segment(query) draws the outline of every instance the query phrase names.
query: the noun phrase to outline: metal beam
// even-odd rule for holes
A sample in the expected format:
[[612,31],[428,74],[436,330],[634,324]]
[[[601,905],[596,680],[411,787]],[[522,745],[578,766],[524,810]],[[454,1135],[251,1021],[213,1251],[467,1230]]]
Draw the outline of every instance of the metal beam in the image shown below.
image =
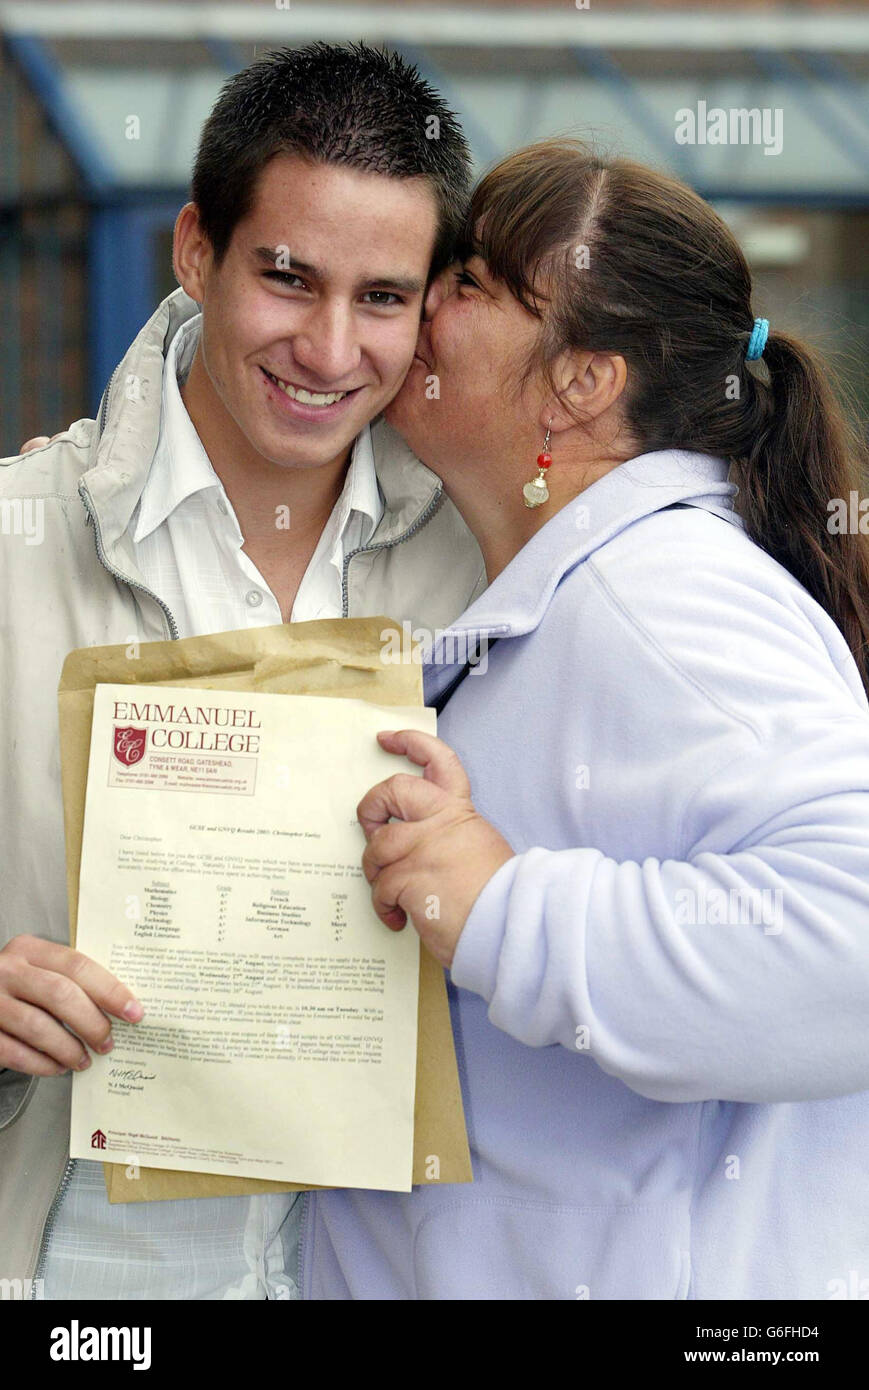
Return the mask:
[[417,68],[421,76],[432,85],[452,110],[458,114],[463,131],[469,144],[481,163],[485,165],[494,162],[503,152],[485,125],[464,108],[462,95],[452,78],[433,62],[429,55],[411,44],[401,43],[399,52]]
[[615,89],[636,126],[649,137],[667,164],[677,169],[686,182],[695,183],[697,175],[696,161],[685,146],[679,146],[674,137],[674,128],[663,125],[654,109],[646,99],[639,84],[625,73],[611,54],[592,50],[574,49],[573,53],[578,63],[589,71],[600,81]]
[[758,50],[753,55],[759,66],[771,80],[781,82],[796,93],[798,101],[820,131],[864,176],[869,173],[869,142],[846,123],[830,101],[823,87],[812,81],[792,59],[784,55]]
[[279,5],[173,3],[124,5],[86,0],[39,3],[0,2],[0,29],[55,38],[74,37],[105,41],[113,38],[201,39],[207,36],[273,44],[323,40],[365,39],[487,49],[584,47],[686,51],[741,51],[751,48],[849,53],[869,52],[869,14],[856,9],[818,12],[792,9],[740,11],[736,18],[731,10],[609,13],[563,4],[551,9],[491,8],[448,6],[321,4],[295,0]]
[[829,88],[837,89],[848,97],[855,113],[862,121],[869,134],[869,87],[861,83],[845,68],[840,60],[829,55],[816,52],[807,52],[798,55],[801,60],[817,78]]
[[21,288],[23,261],[20,227],[17,221],[0,217],[0,283],[3,287],[3,316],[4,326],[0,348],[0,455],[17,455],[22,440],[22,417],[23,383],[21,325]]
[[77,107],[67,92],[62,71],[42,39],[27,34],[6,34],[5,43],[11,59],[38,100],[53,132],[70,157],[82,179],[89,196],[98,198],[110,192],[117,182],[115,175],[89,130],[82,120]]
[[802,210],[807,209],[832,210],[869,209],[869,189],[846,189],[838,190],[806,189],[795,186],[772,190],[706,183],[702,181],[695,186],[695,191],[709,203],[723,202],[768,207],[775,206]]
[[148,206],[118,204],[95,209],[92,215],[89,240],[89,366],[91,405],[95,409],[113,370],[156,307],[155,266],[152,243],[154,232],[161,227],[171,228],[183,198],[167,198],[164,192],[163,199]]
[[210,36],[205,39],[205,44],[212,56],[220,67],[230,74],[235,74],[245,65],[246,59],[241,47],[230,39],[223,37]]

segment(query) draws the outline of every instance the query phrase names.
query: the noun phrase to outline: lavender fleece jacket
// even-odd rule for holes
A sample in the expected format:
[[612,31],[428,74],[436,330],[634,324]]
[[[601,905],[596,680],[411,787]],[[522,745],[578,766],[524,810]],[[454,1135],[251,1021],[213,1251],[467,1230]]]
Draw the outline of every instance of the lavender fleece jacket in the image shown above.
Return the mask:
[[[734,511],[726,461],[682,451],[660,451],[624,463],[551,518],[450,631],[498,636],[485,671],[468,675],[441,717],[439,732],[466,764],[478,810],[498,827],[517,853],[482,889],[461,935],[448,986],[476,1180],[472,1185],[416,1188],[409,1194],[340,1191],[311,1194],[302,1233],[303,1297],[318,1299],[836,1299],[869,1285],[869,708],[855,664],[837,627],[791,576],[748,538]],[[457,671],[441,661],[447,637],[433,648],[426,683],[429,703]]]

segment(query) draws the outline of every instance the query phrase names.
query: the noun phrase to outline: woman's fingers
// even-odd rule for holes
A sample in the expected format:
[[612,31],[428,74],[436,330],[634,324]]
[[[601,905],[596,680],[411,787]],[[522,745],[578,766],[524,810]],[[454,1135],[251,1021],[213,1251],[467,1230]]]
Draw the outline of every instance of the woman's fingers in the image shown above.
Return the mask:
[[442,790],[431,783],[409,773],[395,775],[370,789],[357,805],[357,817],[368,840],[377,829],[388,824],[391,816],[403,821],[417,821],[427,818],[443,808],[447,798]]
[[424,778],[458,797],[470,797],[471,791],[470,784],[462,764],[455,752],[441,739],[417,730],[383,731],[376,736],[386,751],[405,755],[410,761],[424,767]]
[[383,868],[404,858],[414,849],[420,838],[418,822],[393,821],[375,829],[369,836],[362,859],[363,872],[368,882],[372,883]]
[[407,914],[398,904],[399,898],[407,884],[407,876],[401,865],[382,870],[372,888],[372,905],[377,916],[386,926],[395,931],[401,930],[407,923]]
[[424,768],[423,779],[409,774],[397,774],[371,788],[357,806],[357,816],[367,838],[393,817],[406,821],[421,820],[441,810],[451,798],[470,799],[470,784],[458,756],[441,739],[415,730],[383,731],[377,734],[378,741],[386,751],[406,756],[409,760]]

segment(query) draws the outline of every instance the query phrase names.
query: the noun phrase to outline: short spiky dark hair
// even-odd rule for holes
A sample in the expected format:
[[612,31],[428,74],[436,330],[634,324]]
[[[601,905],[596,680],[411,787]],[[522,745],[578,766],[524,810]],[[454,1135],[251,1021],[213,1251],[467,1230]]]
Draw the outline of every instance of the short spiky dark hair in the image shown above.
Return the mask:
[[381,51],[362,44],[336,46],[320,42],[299,49],[281,48],[258,59],[227,82],[203,128],[193,171],[192,196],[218,263],[224,257],[236,225],[252,208],[257,181],[265,165],[277,154],[294,154],[316,163],[334,164],[395,178],[427,178],[435,195],[440,216],[431,272],[436,273],[450,260],[466,209],[471,178],[469,149],[456,116],[418,70],[395,53]]

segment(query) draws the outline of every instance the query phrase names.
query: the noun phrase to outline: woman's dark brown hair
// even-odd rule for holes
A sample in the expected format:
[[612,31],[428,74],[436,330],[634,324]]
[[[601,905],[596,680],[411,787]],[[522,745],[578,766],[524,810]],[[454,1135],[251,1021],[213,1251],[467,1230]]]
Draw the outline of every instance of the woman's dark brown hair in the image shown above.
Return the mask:
[[825,609],[844,634],[869,693],[869,535],[828,530],[831,500],[848,498],[866,479],[866,449],[836,400],[824,365],[810,348],[772,327],[760,364],[745,361],[755,317],[750,269],[733,235],[709,205],[679,181],[628,160],[601,158],[578,141],[553,139],[510,155],[482,180],[473,197],[463,252],[480,254],[489,268],[542,323],[540,354],[545,369],[567,348],[620,353],[628,363],[625,421],[644,452],[679,447],[727,458],[739,490],[735,505],[752,539],[786,567]]

